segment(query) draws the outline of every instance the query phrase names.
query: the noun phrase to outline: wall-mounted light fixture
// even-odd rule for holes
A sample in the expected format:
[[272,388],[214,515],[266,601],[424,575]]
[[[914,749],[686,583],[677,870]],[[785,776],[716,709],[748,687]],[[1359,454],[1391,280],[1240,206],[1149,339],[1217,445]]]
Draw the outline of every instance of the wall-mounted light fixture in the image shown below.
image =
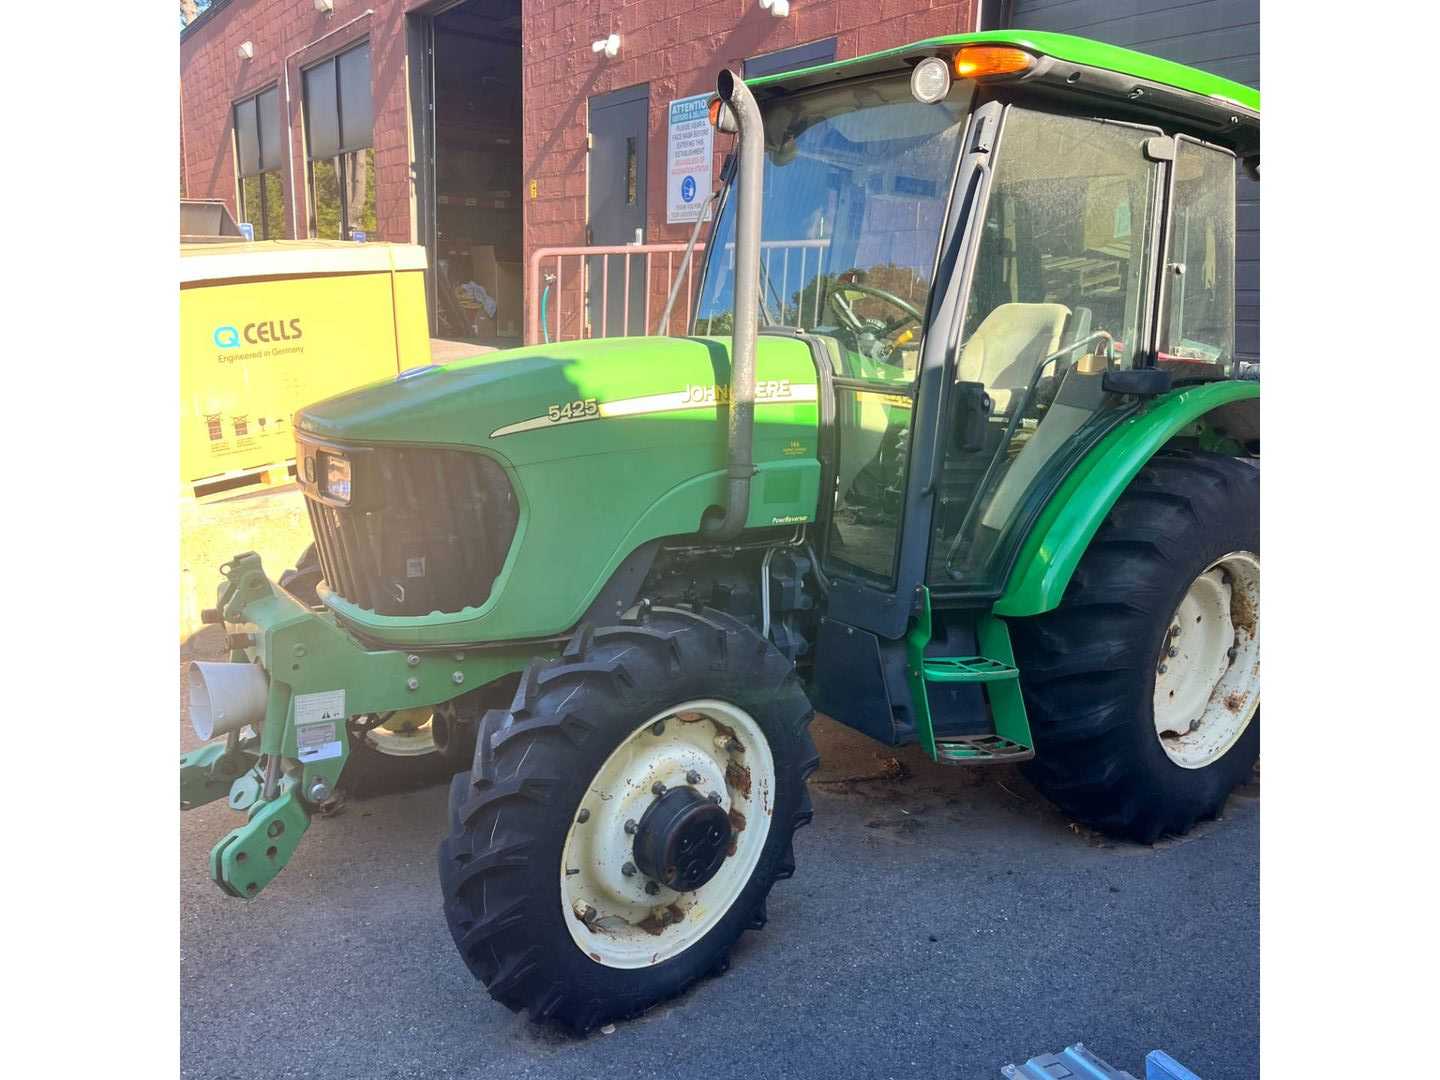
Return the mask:
[[768,10],[773,17],[780,18],[784,18],[788,16],[790,9],[789,0],[759,0],[759,6],[764,10]]
[[332,14],[334,11],[334,0],[314,0],[314,7],[317,12],[323,14]]
[[611,32],[608,37],[592,42],[592,52],[603,55],[608,58],[614,58],[618,54],[620,47],[620,34]]
[[254,54],[254,46],[252,41],[246,40],[239,45],[236,51],[239,58],[243,60],[249,60],[253,58]]

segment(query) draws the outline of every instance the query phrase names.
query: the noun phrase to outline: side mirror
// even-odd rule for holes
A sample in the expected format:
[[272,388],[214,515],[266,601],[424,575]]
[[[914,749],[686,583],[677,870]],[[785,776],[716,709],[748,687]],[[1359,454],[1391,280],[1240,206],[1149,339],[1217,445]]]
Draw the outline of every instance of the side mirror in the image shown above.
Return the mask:
[[954,450],[963,453],[979,452],[985,448],[986,428],[995,404],[986,391],[985,383],[961,381],[955,384],[956,400],[952,437]]

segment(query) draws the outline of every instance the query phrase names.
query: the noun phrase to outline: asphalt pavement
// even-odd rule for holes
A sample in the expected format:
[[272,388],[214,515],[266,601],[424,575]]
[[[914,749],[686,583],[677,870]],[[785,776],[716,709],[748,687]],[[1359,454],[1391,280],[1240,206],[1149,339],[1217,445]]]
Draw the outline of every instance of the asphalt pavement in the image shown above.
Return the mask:
[[998,1078],[1001,1066],[1080,1041],[1115,1067],[1143,1076],[1143,1054],[1161,1047],[1206,1080],[1251,1080],[1259,1075],[1258,779],[1231,798],[1221,819],[1151,848],[1111,841],[1068,821],[1009,767],[969,769],[933,765],[914,747],[897,752],[822,718],[814,726],[823,765],[811,784],[816,818],[796,839],[797,874],[772,891],[767,928],[741,937],[728,973],[605,1033],[577,1039],[534,1025],[491,1000],[457,956],[442,917],[434,858],[446,811],[443,787],[349,802],[334,816],[317,818],[288,868],[253,902],[225,898],[207,879],[209,846],[241,820],[220,803],[181,815],[182,1075],[193,1080],[308,1078],[599,1078],[603,1077]]

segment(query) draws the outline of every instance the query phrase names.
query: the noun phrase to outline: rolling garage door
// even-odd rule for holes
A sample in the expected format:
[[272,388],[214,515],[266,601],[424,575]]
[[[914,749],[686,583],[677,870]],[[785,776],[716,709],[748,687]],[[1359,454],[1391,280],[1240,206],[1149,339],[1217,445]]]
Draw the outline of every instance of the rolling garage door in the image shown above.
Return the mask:
[[[1205,70],[1259,89],[1259,0],[1014,0],[1001,5],[997,25],[1074,34],[1146,52]],[[1241,174],[1238,181],[1236,297],[1236,352],[1239,359],[1259,360],[1259,184]]]

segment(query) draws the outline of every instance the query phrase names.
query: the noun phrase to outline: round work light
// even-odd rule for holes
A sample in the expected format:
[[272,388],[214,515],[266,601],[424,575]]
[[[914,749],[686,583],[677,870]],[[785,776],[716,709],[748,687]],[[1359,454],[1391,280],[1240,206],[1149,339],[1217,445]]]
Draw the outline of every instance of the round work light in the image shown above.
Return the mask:
[[913,97],[923,103],[934,103],[944,98],[948,92],[951,84],[949,65],[945,60],[938,57],[930,57],[923,60],[913,69],[910,84]]

